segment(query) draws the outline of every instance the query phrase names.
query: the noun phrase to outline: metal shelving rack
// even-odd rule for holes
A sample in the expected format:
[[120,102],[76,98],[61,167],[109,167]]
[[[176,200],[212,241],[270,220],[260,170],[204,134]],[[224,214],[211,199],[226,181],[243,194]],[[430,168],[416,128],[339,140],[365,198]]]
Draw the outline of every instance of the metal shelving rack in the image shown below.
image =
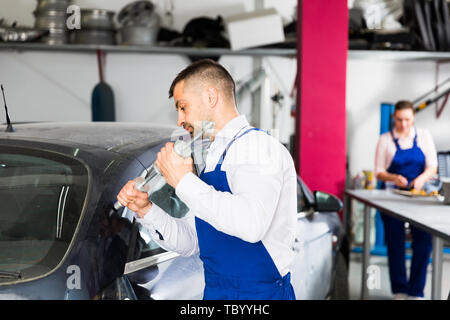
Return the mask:
[[348,50],[348,59],[357,60],[368,60],[391,61],[450,61],[450,52],[440,52],[418,51],[405,51],[383,50]]
[[151,54],[165,54],[178,55],[201,56],[227,55],[236,56],[254,56],[258,57],[273,56],[296,58],[296,49],[274,48],[260,48],[240,50],[234,51],[230,49],[220,48],[201,48],[179,47],[147,46],[135,46],[113,45],[86,45],[74,44],[52,45],[37,43],[0,43],[0,51],[37,51],[60,52],[66,52],[93,53],[98,49],[110,53],[128,53]]
[[[61,52],[83,52],[90,53],[100,49],[105,52],[116,53],[162,54],[198,56],[226,55],[235,56],[252,56],[257,57],[272,56],[296,58],[296,48],[256,48],[240,50],[234,50],[223,48],[199,48],[179,47],[118,45],[90,45],[74,44],[52,45],[37,43],[0,43],[0,51],[38,51]],[[383,50],[348,50],[348,59],[355,60],[403,61],[450,61],[450,52],[405,51]]]
[[[295,58],[297,51],[295,48],[261,48],[238,50],[234,50],[222,48],[198,48],[176,47],[152,46],[99,45],[76,44],[51,45],[40,43],[0,43],[0,51],[38,51],[87,52],[95,52],[98,48],[105,52],[126,53],[157,54],[188,55],[193,56],[227,55],[234,56],[253,56],[257,57],[272,56]],[[450,61],[450,52],[409,51],[379,50],[348,50],[348,59],[355,60],[405,61]]]

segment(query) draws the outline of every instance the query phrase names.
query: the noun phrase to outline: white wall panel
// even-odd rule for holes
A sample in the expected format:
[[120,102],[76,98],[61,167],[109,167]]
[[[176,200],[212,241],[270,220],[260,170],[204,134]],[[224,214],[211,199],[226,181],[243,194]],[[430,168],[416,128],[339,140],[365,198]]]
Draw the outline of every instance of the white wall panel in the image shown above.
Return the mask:
[[[433,89],[436,84],[436,61],[378,61],[374,59],[363,60],[349,59],[347,66],[347,146],[349,161],[349,166],[351,177],[362,170],[373,170],[376,145],[379,137],[380,123],[380,106],[382,102],[394,103],[399,100],[414,100],[426,92]],[[438,120],[436,119],[434,104],[416,115],[416,126],[428,129],[434,138],[437,150],[450,150],[450,102]],[[445,64],[440,67],[438,83],[450,77],[450,64]]]

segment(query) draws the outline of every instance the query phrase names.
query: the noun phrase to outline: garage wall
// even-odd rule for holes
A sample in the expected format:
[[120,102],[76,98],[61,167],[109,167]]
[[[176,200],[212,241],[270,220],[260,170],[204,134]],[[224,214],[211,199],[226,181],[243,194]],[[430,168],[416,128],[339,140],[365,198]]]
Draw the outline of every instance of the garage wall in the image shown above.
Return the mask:
[[[41,52],[22,52],[0,51],[0,82],[5,85],[11,120],[16,121],[87,121],[91,120],[90,99],[92,90],[98,81],[97,59],[95,53]],[[190,63],[187,57],[174,55],[156,55],[125,53],[108,53],[106,59],[105,78],[114,90],[116,102],[116,117],[118,121],[154,122],[173,125],[176,115],[172,101],[167,98],[167,92],[172,80],[180,70]],[[174,28],[180,31],[188,20],[202,15],[215,17],[220,13],[223,17],[245,10],[254,10],[254,0],[232,0],[224,2],[197,0],[186,1],[174,0]],[[35,0],[0,0],[0,17],[7,17],[10,22],[16,20],[22,25],[33,25],[34,19],[32,12],[37,4]],[[273,86],[279,81],[278,87],[282,87],[289,91],[293,85],[296,69],[296,59],[271,57],[265,60],[276,68],[272,74]],[[248,80],[253,68],[253,58],[224,56],[219,60],[230,72],[236,81]],[[85,0],[73,2],[83,7],[95,7],[118,11],[131,0]],[[292,21],[296,0],[277,1],[265,0],[265,7],[275,7],[286,23]],[[289,124],[281,126],[283,140],[287,143],[289,135],[294,131],[294,122],[289,119],[289,112],[284,112],[284,122]],[[250,97],[246,97],[239,107],[240,111],[250,117]],[[154,1],[165,24],[169,23],[164,14],[166,1]],[[5,121],[0,114],[0,122]]]
[[[346,89],[347,99],[347,149],[349,170],[352,177],[363,170],[373,170],[374,166],[376,145],[379,137],[380,123],[380,103],[385,102],[393,103],[402,99],[414,100],[426,92],[432,90],[436,84],[450,77],[450,63],[440,64],[438,73],[436,61],[382,61],[374,59],[363,60],[355,59],[349,59],[347,65],[347,85]],[[416,126],[428,129],[434,138],[437,150],[450,150],[450,101],[440,117],[436,120],[434,104],[416,115]]]
[[[0,82],[5,85],[10,114],[13,121],[90,121],[90,95],[98,80],[96,58],[94,53],[14,52],[0,51]],[[351,176],[364,169],[373,169],[374,155],[379,132],[379,104],[385,101],[395,102],[400,99],[412,99],[431,89],[436,82],[436,62],[401,62],[349,59],[347,66],[346,96],[347,114],[347,149],[349,169]],[[176,116],[171,101],[167,99],[167,90],[173,78],[189,61],[186,57],[176,56],[112,53],[107,56],[105,75],[107,82],[114,88],[118,121],[154,122],[172,124]],[[189,19],[202,14],[215,17],[219,11],[225,16],[241,10],[253,10],[254,0],[205,1],[201,0],[174,0],[174,28],[180,30]],[[433,106],[417,115],[417,124],[430,130],[435,140],[438,150],[450,150],[450,106],[446,107],[440,119],[436,120]],[[0,17],[8,17],[9,21],[17,20],[20,24],[29,25],[34,23],[33,11],[36,4],[36,0],[0,0]],[[253,59],[249,57],[225,57],[220,60],[230,71],[236,80],[247,79],[252,70]],[[270,63],[275,67],[284,87],[290,91],[295,76],[296,64],[295,59],[279,58],[269,58]],[[130,1],[126,0],[78,0],[74,2],[84,7],[100,7],[117,11]],[[290,21],[297,0],[265,0],[265,7],[275,6],[286,21]],[[450,76],[450,65],[441,65],[439,76],[440,81]],[[242,113],[248,114],[250,109],[250,99],[246,97],[239,107]],[[293,132],[293,122],[287,119],[281,129],[285,129],[284,137]],[[159,11],[164,18],[164,5],[168,0],[156,1]],[[5,121],[4,115],[0,112],[0,123]]]

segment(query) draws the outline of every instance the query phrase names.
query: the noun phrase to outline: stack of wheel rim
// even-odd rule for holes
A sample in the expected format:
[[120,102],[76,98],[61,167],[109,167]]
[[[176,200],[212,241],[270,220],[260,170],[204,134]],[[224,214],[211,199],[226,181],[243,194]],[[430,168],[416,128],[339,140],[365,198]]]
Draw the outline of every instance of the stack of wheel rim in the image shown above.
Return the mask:
[[37,5],[36,9],[33,13],[35,17],[35,28],[42,30],[48,30],[49,34],[41,39],[42,42],[52,45],[63,44],[68,43],[68,32],[66,24],[67,18],[68,18],[67,9],[71,4],[73,0],[37,0]]
[[115,12],[103,9],[87,8],[81,10],[81,30],[72,30],[70,36],[70,42],[76,44],[106,45],[116,45],[116,30],[114,20]]

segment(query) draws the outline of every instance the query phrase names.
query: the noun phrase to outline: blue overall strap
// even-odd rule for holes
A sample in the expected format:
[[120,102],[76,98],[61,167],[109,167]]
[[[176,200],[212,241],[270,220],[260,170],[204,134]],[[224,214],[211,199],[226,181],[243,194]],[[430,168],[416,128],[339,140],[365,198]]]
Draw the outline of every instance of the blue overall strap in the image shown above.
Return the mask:
[[254,130],[259,131],[265,132],[268,134],[267,132],[261,129],[253,127],[252,127],[243,132],[244,133],[239,134],[240,131],[238,132],[228,144],[220,158],[218,162],[218,166],[222,164],[228,150],[231,146],[233,142],[249,132]]
[[398,138],[395,138],[394,136],[393,129],[391,129],[390,132],[392,138],[395,144],[397,149],[401,149],[398,142]]
[[417,143],[417,130],[414,126],[415,130],[415,136],[413,142],[413,146],[418,146]]
[[[390,133],[392,138],[397,148],[397,149],[401,149],[398,142],[399,139],[394,137],[393,130],[392,128],[390,131]],[[413,147],[416,146],[417,146],[417,131],[416,127],[414,127],[415,130],[415,134],[413,142]]]

